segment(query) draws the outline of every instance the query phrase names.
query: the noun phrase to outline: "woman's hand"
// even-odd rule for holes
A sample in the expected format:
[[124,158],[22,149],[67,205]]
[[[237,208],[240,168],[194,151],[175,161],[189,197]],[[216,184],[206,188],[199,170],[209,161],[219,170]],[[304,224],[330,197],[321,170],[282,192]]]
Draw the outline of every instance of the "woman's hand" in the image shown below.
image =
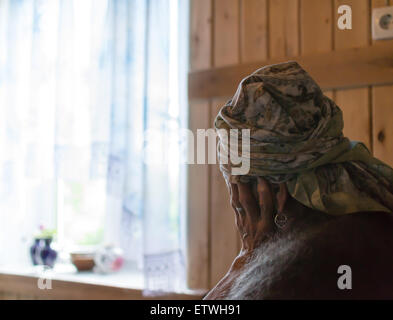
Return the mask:
[[265,239],[273,234],[275,230],[274,219],[274,205],[273,194],[269,183],[262,178],[258,178],[258,183],[257,187],[258,199],[255,199],[252,191],[251,184],[247,183],[229,183],[230,191],[231,203],[236,215],[236,222],[242,241],[242,253],[251,252],[256,247],[260,245]]
[[236,215],[236,223],[242,239],[242,252],[251,252],[276,231],[274,220],[275,211],[282,212],[288,197],[288,191],[285,183],[279,184],[279,190],[276,196],[277,209],[275,208],[274,201],[275,196],[272,191],[270,183],[261,177],[257,177],[257,189],[258,199],[255,199],[252,191],[251,184],[247,183],[229,183],[231,203]]
[[[274,215],[275,211],[274,204],[274,196],[269,183],[262,178],[258,178],[258,183],[257,187],[258,199],[255,198],[252,191],[251,185],[247,183],[227,183],[230,190],[231,203],[236,215],[236,223],[242,239],[242,249],[239,255],[235,259],[226,275],[220,281],[208,294],[204,299],[221,299],[226,297],[231,288],[233,283],[242,271],[242,269],[247,262],[253,251],[256,248],[276,231],[276,227],[274,221]],[[285,182],[280,185],[280,190],[277,194],[277,210],[282,211],[288,195]]]

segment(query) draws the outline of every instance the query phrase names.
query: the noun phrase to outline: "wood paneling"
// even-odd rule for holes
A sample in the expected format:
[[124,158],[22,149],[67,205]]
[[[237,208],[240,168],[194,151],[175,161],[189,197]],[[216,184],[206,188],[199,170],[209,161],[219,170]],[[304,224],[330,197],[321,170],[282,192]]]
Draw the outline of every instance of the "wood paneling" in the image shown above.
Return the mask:
[[[335,15],[335,22],[334,27],[335,33],[334,37],[335,43],[335,48],[347,48],[362,47],[367,46],[370,42],[370,22],[371,17],[370,12],[370,4],[369,0],[335,0],[334,3],[335,7],[334,11]],[[339,15],[337,10],[340,5],[349,5],[352,9],[352,29],[348,29],[340,30],[337,25]]]
[[313,54],[296,57],[272,59],[267,61],[248,63],[196,72],[189,73],[189,98],[209,98],[223,96],[229,96],[234,93],[239,83],[239,81],[262,66],[269,64],[277,63],[287,60],[296,60],[303,66],[324,90],[339,88],[352,88],[393,83],[393,43],[389,42],[375,46],[338,50],[331,52]]
[[[187,204],[188,208],[187,231],[187,271],[188,287],[192,289],[202,289],[210,287],[210,207],[210,196],[209,192],[210,188],[210,170],[209,166],[202,164],[188,165],[188,186],[187,190],[188,198]],[[214,0],[191,0],[190,6],[191,10],[190,23],[190,69],[196,71],[211,68],[213,64],[213,16]],[[189,127],[196,138],[196,129],[206,129],[210,127],[210,102],[208,99],[202,100],[198,99],[189,101]],[[194,139],[194,160],[196,164],[196,140]]]
[[190,27],[190,64],[191,70],[200,70],[210,68],[212,63],[211,59],[212,51],[212,0],[191,0],[190,5],[192,14],[190,18],[191,22]]
[[[209,212],[210,169],[208,165],[200,164],[188,165],[188,217],[187,221],[188,247],[188,266],[187,270],[189,288],[198,289],[209,288],[209,276],[210,272],[209,251],[209,221],[210,217]],[[195,101],[195,100],[190,102],[189,119],[189,127],[192,131],[194,135],[194,160],[195,164],[197,155],[196,150],[197,145],[196,140],[196,133],[197,129],[208,129],[210,126],[210,103],[206,100]]]
[[379,86],[373,88],[372,98],[373,104],[373,137],[374,155],[381,160],[393,167],[393,98],[392,100],[393,92],[393,86]]
[[274,58],[295,56],[299,55],[299,0],[274,0],[269,2],[269,56]]
[[376,8],[379,7],[384,7],[389,5],[390,1],[391,0],[371,0],[372,6]]
[[300,15],[301,19],[300,23],[301,43],[301,54],[308,54],[318,52],[324,52],[332,50],[333,40],[332,30],[333,24],[332,20],[333,16],[333,4],[331,0],[301,0],[300,5]]
[[239,63],[239,0],[214,0],[214,66],[218,67],[228,65]]
[[336,103],[343,111],[344,127],[343,134],[352,140],[364,142],[371,151],[371,137],[369,100],[369,92],[368,88],[359,88],[361,89],[345,90],[338,90],[335,94],[335,99]]
[[259,61],[267,59],[267,0],[242,0],[241,3],[241,57],[242,62],[248,62]]
[[[191,25],[191,72],[189,76],[189,95],[194,123],[189,124],[195,128],[207,121],[206,109],[209,104],[209,124],[210,128],[219,108],[235,91],[241,79],[262,66],[295,59],[308,71],[329,97],[337,102],[344,112],[344,133],[354,140],[363,141],[374,150],[375,156],[393,165],[393,118],[391,97],[393,93],[393,41],[371,41],[371,7],[387,6],[384,0],[192,0]],[[189,259],[191,264],[196,261],[190,270],[199,274],[189,274],[189,281],[195,288],[214,285],[227,270],[239,247],[239,242],[226,186],[218,167],[213,165],[205,165],[210,169],[191,169],[189,177],[190,191],[189,195],[191,219],[189,225],[191,241],[196,240],[196,244],[190,245]],[[352,30],[340,31],[337,27],[337,9],[340,4],[352,5]],[[368,90],[373,84],[379,86]],[[196,214],[202,210],[204,214]]]
[[[369,88],[360,88],[351,90],[338,90],[335,97],[337,103],[343,111],[344,121],[344,135],[353,140],[364,142],[370,150],[372,146],[371,141],[371,118],[369,92]],[[370,40],[369,20],[370,14],[369,0],[335,0],[335,22],[338,18],[337,10],[339,6],[344,4],[349,5],[352,9],[352,29],[340,30],[335,23],[335,32],[334,36],[336,49],[344,49],[349,48],[364,47],[368,45]]]
[[[224,275],[228,271],[230,266],[238,252],[238,234],[235,222],[235,216],[231,206],[227,187],[224,179],[220,171],[218,163],[217,165],[211,165],[211,246],[211,256],[212,260],[211,271],[211,286],[213,287]],[[221,107],[226,103],[228,99],[220,98],[222,99],[213,99],[211,111],[211,119],[214,119]]]

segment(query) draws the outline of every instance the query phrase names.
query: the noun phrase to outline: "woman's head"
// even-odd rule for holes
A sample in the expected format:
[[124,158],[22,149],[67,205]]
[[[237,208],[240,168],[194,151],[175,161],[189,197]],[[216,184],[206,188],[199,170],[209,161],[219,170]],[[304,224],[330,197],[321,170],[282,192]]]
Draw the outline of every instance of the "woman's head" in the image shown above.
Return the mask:
[[[384,211],[391,212],[393,208],[393,170],[389,167],[371,156],[368,150],[362,143],[352,142],[343,136],[343,120],[341,110],[334,102],[324,95],[314,80],[295,62],[288,62],[280,64],[264,67],[242,80],[233,98],[220,109],[215,121],[215,127],[220,138],[219,148],[220,168],[226,180],[230,183],[247,183],[254,184],[258,176],[274,185],[285,183],[289,194],[300,203],[312,209],[335,215],[339,215],[362,211]],[[242,146],[240,159],[248,158],[250,165],[249,173],[241,175],[234,175],[232,170],[240,165],[233,162],[231,156],[238,153],[239,146]],[[244,134],[236,135],[235,140],[228,143],[228,136],[232,138],[232,130],[240,133],[245,130],[249,133],[249,146],[244,151],[243,140]],[[223,155],[229,155],[229,161],[222,161]]]
[[[242,80],[234,96],[220,111],[215,120],[215,126],[219,133],[222,129],[226,131],[248,129],[250,133],[250,154],[251,166],[249,176],[262,176],[272,182],[280,182],[287,181],[292,176],[310,166],[324,154],[343,145],[348,145],[348,140],[343,137],[342,133],[343,123],[341,110],[329,98],[325,97],[319,87],[307,73],[295,62],[288,62],[282,64],[264,67]],[[230,168],[234,163],[220,167],[225,175],[230,175]],[[226,144],[220,143],[220,149],[227,149]],[[243,139],[241,135],[239,141]]]

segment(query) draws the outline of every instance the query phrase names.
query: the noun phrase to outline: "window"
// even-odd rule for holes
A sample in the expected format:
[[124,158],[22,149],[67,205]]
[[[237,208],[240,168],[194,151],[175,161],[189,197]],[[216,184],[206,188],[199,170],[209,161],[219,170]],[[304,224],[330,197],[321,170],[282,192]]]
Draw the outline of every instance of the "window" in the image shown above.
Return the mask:
[[185,147],[180,137],[179,129],[185,126],[186,113],[187,33],[188,2],[180,0],[66,0],[0,0],[0,235],[1,247],[0,264],[29,264],[28,249],[39,225],[56,229],[60,250],[67,251],[76,246],[90,246],[111,243],[123,249],[126,260],[143,268],[147,288],[171,289],[180,270],[184,269],[184,241],[185,175],[181,159]]

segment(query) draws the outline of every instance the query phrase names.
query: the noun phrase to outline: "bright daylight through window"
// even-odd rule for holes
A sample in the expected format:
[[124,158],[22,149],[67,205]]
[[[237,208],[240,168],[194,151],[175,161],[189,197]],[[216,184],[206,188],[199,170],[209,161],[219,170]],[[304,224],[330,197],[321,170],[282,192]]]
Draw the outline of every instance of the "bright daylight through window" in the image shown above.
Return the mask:
[[[131,268],[143,271],[145,289],[171,290],[184,284],[185,169],[181,159],[187,147],[178,130],[185,126],[186,113],[188,1],[172,0],[84,0],[20,0],[0,0],[0,238],[1,244],[0,267],[41,265],[54,266],[70,262],[70,256],[91,256],[100,272],[111,272],[123,268]],[[113,264],[99,266],[97,256]]]

